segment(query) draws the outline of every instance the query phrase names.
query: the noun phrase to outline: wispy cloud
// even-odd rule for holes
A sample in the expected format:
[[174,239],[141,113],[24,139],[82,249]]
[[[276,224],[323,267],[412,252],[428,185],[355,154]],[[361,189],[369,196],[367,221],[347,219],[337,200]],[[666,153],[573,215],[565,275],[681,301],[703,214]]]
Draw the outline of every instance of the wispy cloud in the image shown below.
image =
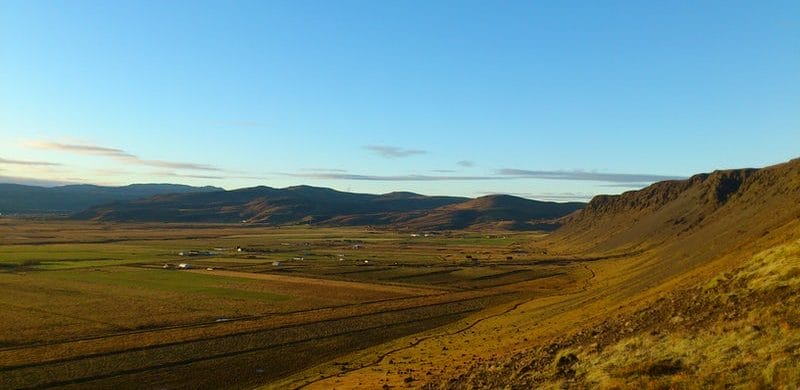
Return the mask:
[[342,169],[320,168],[305,168],[307,169],[302,169],[303,171],[316,172],[337,173],[342,173],[347,172],[346,170]]
[[63,164],[50,162],[38,161],[16,160],[0,158],[0,164],[16,165],[31,166],[59,166]]
[[157,176],[165,177],[188,178],[201,179],[205,179],[218,180],[225,179],[228,177],[216,175],[190,174],[185,174],[173,172],[158,171],[160,172],[153,172],[152,175]]
[[629,183],[617,183],[603,184],[597,185],[601,187],[618,188],[640,189],[649,186],[653,182],[639,182],[641,183],[634,182]]
[[427,154],[427,151],[424,150],[406,149],[394,146],[382,145],[368,145],[363,148],[374,153],[386,158],[395,158],[410,157],[408,156]]
[[455,170],[447,169],[434,169],[430,171],[432,172],[441,173],[452,173],[456,172]]
[[221,171],[221,169],[210,165],[194,163],[143,159],[122,149],[94,145],[80,144],[68,144],[46,141],[34,141],[26,143],[26,145],[33,148],[66,152],[87,155],[93,155],[109,157],[121,161],[133,164],[170,169],[201,170],[204,171]]
[[631,183],[652,182],[666,180],[672,180],[683,179],[683,177],[648,174],[605,173],[584,171],[552,171],[534,170],[512,169],[501,169],[496,172],[499,175],[518,178],[527,178],[557,180],[592,181],[615,183]]
[[494,180],[501,180],[506,178],[498,176],[468,176],[446,175],[419,175],[415,174],[405,175],[369,175],[346,173],[311,172],[309,173],[282,173],[282,175],[300,178],[311,179],[346,180],[367,181],[459,181]]
[[181,162],[176,162],[157,160],[147,160],[141,159],[137,157],[128,161],[142,165],[165,168],[176,169],[196,170],[209,171],[221,171],[221,169],[210,165],[204,164]]
[[475,162],[470,160],[462,160],[457,162],[457,165],[464,167],[473,167],[475,166]]
[[92,171],[95,175],[104,176],[115,176],[130,175],[134,173],[132,172],[127,170],[119,169],[101,168],[99,169],[93,169]]
[[45,141],[33,141],[25,143],[27,146],[40,149],[61,151],[87,155],[97,155],[122,158],[135,158],[135,156],[120,149],[92,145],[80,144],[67,144]]
[[24,177],[8,176],[0,175],[0,183],[7,183],[25,185],[48,187],[52,187],[69,184],[76,184],[76,181],[55,180]]
[[[679,177],[655,175],[633,174],[601,173],[574,171],[535,171],[512,169],[501,169],[490,175],[425,175],[417,174],[395,175],[381,175],[361,174],[335,171],[315,170],[307,172],[283,173],[278,173],[279,175],[309,179],[346,180],[369,181],[474,181],[497,180],[540,179],[561,180],[592,181],[607,182],[606,186],[621,187],[644,187],[650,182],[672,179],[680,179]],[[443,173],[453,173],[449,170],[432,170],[432,172]]]
[[[553,192],[535,193],[530,193],[526,192],[522,193],[518,192],[512,192],[506,194],[535,200],[554,201],[558,202],[573,201],[585,202],[590,200],[595,195],[587,193],[565,192],[551,193]],[[481,192],[477,195],[492,195],[497,194],[496,192]]]

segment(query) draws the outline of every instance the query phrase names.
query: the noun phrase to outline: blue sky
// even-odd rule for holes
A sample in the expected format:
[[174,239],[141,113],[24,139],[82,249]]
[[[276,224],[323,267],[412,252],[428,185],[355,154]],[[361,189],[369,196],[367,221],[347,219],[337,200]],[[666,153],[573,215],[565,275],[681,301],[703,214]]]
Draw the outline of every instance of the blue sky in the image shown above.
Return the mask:
[[303,184],[374,193],[407,190],[423,193],[476,196],[488,193],[511,193],[539,199],[585,199],[597,193],[620,193],[658,180],[724,168],[768,166],[800,155],[800,1],[699,2],[585,1],[315,1],[193,2],[175,1],[0,1],[0,181],[79,182],[116,185],[138,182],[167,182],[235,188],[258,185],[278,187]]

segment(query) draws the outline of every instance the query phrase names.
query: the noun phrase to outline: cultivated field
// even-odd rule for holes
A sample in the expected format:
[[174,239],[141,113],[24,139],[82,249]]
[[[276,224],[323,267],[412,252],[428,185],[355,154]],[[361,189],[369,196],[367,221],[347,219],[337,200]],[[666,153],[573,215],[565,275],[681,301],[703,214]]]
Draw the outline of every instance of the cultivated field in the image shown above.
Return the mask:
[[[580,263],[554,258],[535,246],[541,234],[455,232],[434,234],[347,229],[254,227],[246,225],[108,224],[2,219],[0,223],[0,388],[66,387],[71,388],[250,388],[271,383],[292,388],[357,368],[367,368],[371,359],[381,361],[398,343],[417,342],[436,334],[455,335],[529,300],[583,290],[594,272]],[[341,359],[361,353],[359,364]],[[186,263],[189,269],[174,269]]]

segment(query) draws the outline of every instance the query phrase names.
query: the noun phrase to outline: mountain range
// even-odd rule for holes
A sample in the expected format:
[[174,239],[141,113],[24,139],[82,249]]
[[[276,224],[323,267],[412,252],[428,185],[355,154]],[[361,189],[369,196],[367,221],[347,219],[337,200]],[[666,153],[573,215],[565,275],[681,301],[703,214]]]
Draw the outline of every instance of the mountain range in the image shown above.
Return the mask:
[[511,229],[524,229],[553,226],[551,222],[585,206],[580,202],[565,203],[543,202],[506,195],[491,195],[473,199],[460,197],[426,196],[408,192],[396,192],[380,195],[341,192],[332,189],[307,186],[297,186],[280,189],[260,186],[236,190],[157,195],[142,199],[121,201],[89,208],[73,215],[74,219],[128,222],[206,222],[221,223],[242,222],[275,225],[298,224],[311,224],[327,226],[386,226],[411,229],[456,229],[494,225]]
[[179,193],[221,191],[221,188],[208,186],[204,187],[194,187],[185,185],[167,184],[135,184],[118,187],[113,187],[81,184],[50,187],[0,183],[0,213],[5,214],[68,214],[83,210],[92,206],[112,202],[144,198],[166,193]]
[[395,192],[379,195],[343,192],[331,189],[308,186],[297,186],[280,189],[262,186],[227,191],[213,186],[198,187],[170,184],[135,184],[118,187],[90,185],[71,185],[48,187],[14,184],[0,184],[0,213],[16,215],[59,215],[78,220],[129,222],[159,222],[254,223],[270,225],[309,224],[328,226],[383,226],[403,229],[430,230],[475,228],[485,227],[515,230],[552,229],[558,226],[556,220],[582,208],[586,204],[578,202],[561,203],[536,201],[508,195],[489,195],[473,199],[464,197],[438,196],[426,196],[409,192]]

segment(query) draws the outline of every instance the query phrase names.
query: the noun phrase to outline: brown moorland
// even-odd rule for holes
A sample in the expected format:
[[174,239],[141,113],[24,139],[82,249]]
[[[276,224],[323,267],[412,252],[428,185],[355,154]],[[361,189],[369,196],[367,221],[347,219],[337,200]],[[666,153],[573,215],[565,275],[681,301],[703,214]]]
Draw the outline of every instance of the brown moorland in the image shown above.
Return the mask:
[[[5,388],[61,387],[65,388],[152,387],[175,388],[489,388],[588,387],[615,388],[724,387],[729,386],[794,388],[800,380],[800,326],[796,309],[800,275],[800,159],[767,168],[719,171],[682,180],[657,183],[643,190],[595,198],[585,209],[563,218],[563,227],[551,234],[501,231],[446,231],[428,235],[362,228],[278,227],[220,224],[178,224],[0,220],[0,276],[3,310],[0,355],[0,383]],[[191,263],[193,270],[162,269],[163,264]]]
[[[573,286],[584,276],[582,269],[570,266],[506,261],[520,251],[518,243],[539,236],[531,233],[495,235],[454,232],[419,237],[386,231],[297,227],[274,228],[233,225],[129,224],[5,219],[1,221],[0,283],[3,320],[0,324],[0,381],[3,388],[66,387],[86,388],[131,387],[206,388],[251,388],[353,352],[462,319],[502,303],[535,296],[545,296]],[[191,269],[175,270],[179,263],[190,264]]]
[[565,218],[563,227],[549,236],[531,243],[529,250],[585,266],[592,275],[581,290],[497,307],[493,315],[471,326],[463,322],[436,332],[404,338],[379,359],[371,358],[369,352],[352,356],[355,361],[367,362],[365,367],[315,380],[311,374],[277,384],[315,388],[356,387],[378,384],[393,387],[464,388],[600,387],[604,388],[761,386],[793,389],[798,383],[800,356],[796,341],[800,335],[794,303],[798,295],[797,248],[800,237],[800,159],[761,169],[729,170],[697,175],[687,180],[657,183],[645,189],[616,196],[597,196],[585,209]]

